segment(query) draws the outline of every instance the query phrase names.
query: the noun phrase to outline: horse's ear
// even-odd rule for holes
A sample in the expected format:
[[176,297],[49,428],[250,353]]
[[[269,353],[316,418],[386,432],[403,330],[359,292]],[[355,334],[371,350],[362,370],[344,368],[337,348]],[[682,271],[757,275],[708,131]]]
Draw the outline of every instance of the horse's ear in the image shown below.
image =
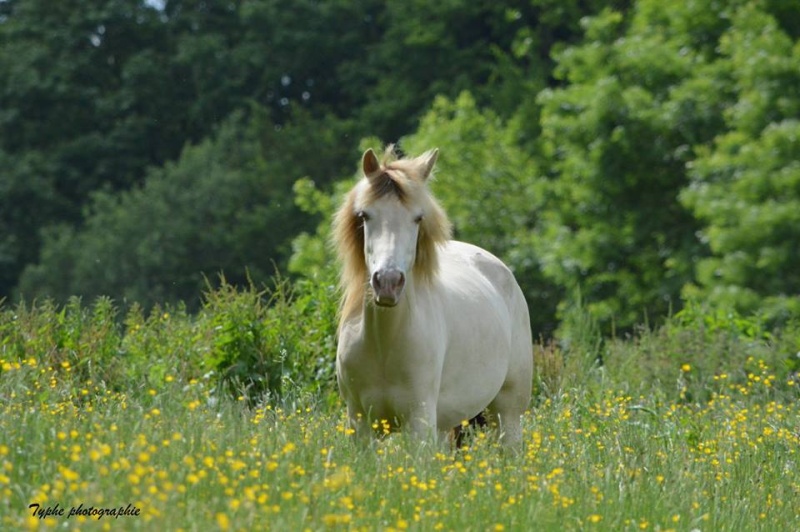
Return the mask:
[[362,166],[363,172],[366,177],[372,176],[380,170],[380,164],[373,150],[370,148],[364,152],[362,159]]
[[427,180],[430,176],[437,160],[439,151],[438,148],[435,148],[426,152],[419,157],[420,161],[421,171],[421,175],[424,180]]

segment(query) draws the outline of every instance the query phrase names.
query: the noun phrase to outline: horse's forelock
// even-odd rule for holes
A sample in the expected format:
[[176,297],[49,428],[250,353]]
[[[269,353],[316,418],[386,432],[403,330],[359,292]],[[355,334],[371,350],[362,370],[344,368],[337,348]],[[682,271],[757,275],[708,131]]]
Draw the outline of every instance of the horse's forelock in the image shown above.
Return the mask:
[[407,184],[403,182],[403,177],[394,172],[384,171],[375,176],[368,178],[369,184],[369,196],[366,203],[371,203],[382,197],[389,195],[397,197],[404,205],[408,199],[408,189]]

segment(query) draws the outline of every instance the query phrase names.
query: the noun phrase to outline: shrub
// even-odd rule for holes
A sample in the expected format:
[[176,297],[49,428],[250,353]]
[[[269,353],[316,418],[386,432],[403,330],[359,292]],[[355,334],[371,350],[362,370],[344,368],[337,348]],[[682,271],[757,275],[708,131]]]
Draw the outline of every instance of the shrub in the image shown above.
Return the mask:
[[[214,387],[215,392],[245,398],[251,404],[261,401],[277,402],[305,395],[321,398],[328,405],[335,403],[335,348],[337,297],[334,281],[305,279],[294,283],[276,276],[272,288],[237,288],[221,277],[220,286],[205,291],[203,308],[195,315],[189,314],[184,305],[154,306],[148,314],[136,304],[120,320],[117,308],[109,298],[99,298],[90,306],[84,306],[79,298],[72,298],[62,307],[50,300],[29,305],[22,303],[13,308],[0,308],[0,376],[6,363],[15,368],[27,367],[34,382],[38,371],[54,372],[59,381],[67,381],[73,397],[82,398],[108,390],[140,392],[163,389],[170,382]],[[50,392],[47,383],[31,385],[43,400]]]
[[643,393],[647,390],[659,390],[665,399],[694,403],[704,403],[733,392],[773,399],[778,395],[797,397],[798,391],[792,365],[800,342],[795,326],[781,331],[768,331],[758,316],[745,317],[734,312],[705,307],[695,302],[688,302],[685,308],[667,320],[663,326],[654,330],[640,327],[634,336],[609,341],[604,354],[605,375],[611,376],[618,387],[629,390],[631,394]]
[[199,319],[211,337],[211,349],[206,358],[209,369],[216,371],[223,391],[244,397],[251,403],[267,397],[276,400],[287,394],[309,393],[331,396],[333,389],[335,350],[335,317],[337,305],[333,283],[321,283],[310,280],[297,281],[293,286],[289,281],[276,277],[272,289],[259,291],[252,285],[246,289],[238,290],[223,279],[219,288],[206,292],[206,300]]
[[[24,361],[31,367],[53,368],[61,378],[71,383],[72,391],[76,391],[91,383],[102,383],[109,388],[121,387],[123,378],[118,362],[121,331],[116,319],[117,311],[109,298],[98,298],[91,307],[83,307],[79,298],[73,297],[63,306],[59,308],[50,300],[29,305],[21,303],[13,310],[4,310],[0,316],[0,350],[3,358]],[[78,397],[84,394],[76,393]]]

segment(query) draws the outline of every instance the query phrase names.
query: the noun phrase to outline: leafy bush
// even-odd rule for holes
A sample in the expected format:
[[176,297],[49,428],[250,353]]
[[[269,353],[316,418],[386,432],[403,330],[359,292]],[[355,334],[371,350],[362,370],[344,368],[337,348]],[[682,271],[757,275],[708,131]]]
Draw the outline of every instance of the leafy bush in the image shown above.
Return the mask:
[[771,331],[759,317],[747,316],[690,301],[686,307],[667,320],[664,325],[655,329],[640,327],[634,335],[625,338],[608,340],[603,352],[603,375],[621,389],[628,389],[630,394],[648,393],[644,390],[658,390],[665,400],[702,404],[733,393],[758,396],[770,401],[776,397],[800,397],[794,360],[800,347],[800,338],[795,328]]
[[[66,381],[73,383],[72,391],[79,397],[77,391],[87,383],[102,383],[106,388],[117,389],[122,383],[125,377],[120,363],[120,348],[121,331],[116,320],[117,310],[109,299],[99,297],[91,307],[83,307],[79,298],[73,296],[64,307],[58,307],[50,301],[32,305],[20,304],[14,310],[4,309],[0,314],[0,352],[4,358],[27,362],[31,368],[50,367],[63,376]],[[47,388],[41,391],[47,396]]]
[[[249,289],[240,292],[223,280],[219,289],[207,292],[202,318],[206,329],[211,331],[211,348],[207,358],[208,365],[219,374],[220,384],[229,392],[235,394],[239,393],[250,398],[259,398],[265,393],[275,397],[280,396],[284,361],[287,353],[281,342],[280,330],[269,326],[268,308],[264,300],[264,292],[257,291],[251,284]],[[285,304],[281,297],[283,293],[279,291],[277,299],[273,297],[273,302],[282,308]]]
[[[99,298],[88,308],[77,297],[60,307],[50,300],[30,306],[21,303],[14,308],[0,308],[0,357],[4,362],[27,366],[33,372],[50,368],[68,382],[78,398],[107,390],[128,391],[158,390],[173,382],[185,385],[199,383],[224,394],[246,398],[251,404],[265,400],[273,403],[302,395],[313,396],[330,405],[336,401],[335,372],[337,293],[333,282],[304,280],[292,284],[278,277],[271,289],[236,288],[222,278],[219,287],[207,289],[203,306],[196,315],[189,314],[183,305],[162,307],[157,305],[146,315],[141,306],[134,305],[121,320],[117,308],[109,298]],[[45,395],[49,393],[46,386],[39,391]]]

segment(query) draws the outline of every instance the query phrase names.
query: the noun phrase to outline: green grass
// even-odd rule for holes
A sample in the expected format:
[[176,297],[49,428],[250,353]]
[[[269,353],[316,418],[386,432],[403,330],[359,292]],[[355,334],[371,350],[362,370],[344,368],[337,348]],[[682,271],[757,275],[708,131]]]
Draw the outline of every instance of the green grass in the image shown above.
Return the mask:
[[[340,414],[302,405],[290,410],[245,407],[244,402],[226,401],[210,407],[208,389],[200,382],[185,384],[174,380],[159,391],[144,390],[137,396],[89,389],[85,400],[59,389],[59,372],[26,364],[4,371],[0,420],[0,478],[2,526],[8,529],[50,527],[117,529],[232,529],[319,530],[324,528],[446,530],[520,530],[535,526],[540,530],[792,530],[800,523],[800,478],[798,466],[800,408],[793,402],[753,400],[764,381],[717,396],[704,406],[675,404],[609,390],[593,393],[580,389],[567,390],[537,406],[525,419],[525,449],[519,456],[501,453],[488,435],[478,433],[469,449],[454,453],[445,446],[418,445],[400,434],[378,442],[373,449],[360,449],[349,440]],[[31,517],[29,503],[44,506],[114,508],[131,504],[140,510],[139,516],[93,518]],[[33,401],[23,386],[35,375],[55,392],[47,403]]]
[[[604,366],[595,364],[590,339],[565,352],[552,345],[537,350],[537,393],[524,420],[524,449],[518,454],[502,453],[491,434],[477,433],[468,448],[454,453],[446,444],[418,444],[402,434],[392,434],[366,449],[358,447],[346,432],[342,405],[329,400],[330,378],[311,387],[285,380],[282,399],[259,405],[253,397],[221,395],[220,376],[201,367],[202,352],[220,344],[204,326],[235,311],[215,299],[222,312],[195,318],[158,309],[148,318],[135,313],[125,325],[109,326],[106,306],[84,314],[49,308],[4,310],[0,343],[0,529],[203,530],[665,530],[688,531],[797,530],[800,526],[800,396],[793,367],[797,346],[794,332],[772,336],[676,321],[661,329],[604,345]],[[67,517],[72,506],[99,509],[129,507],[139,515]],[[129,359],[122,355],[149,345],[160,362],[149,370],[139,354]],[[64,508],[64,516],[33,517],[29,504]],[[61,342],[61,348],[43,349],[47,342],[33,338],[32,330]],[[95,360],[105,360],[106,367],[94,367]]]

